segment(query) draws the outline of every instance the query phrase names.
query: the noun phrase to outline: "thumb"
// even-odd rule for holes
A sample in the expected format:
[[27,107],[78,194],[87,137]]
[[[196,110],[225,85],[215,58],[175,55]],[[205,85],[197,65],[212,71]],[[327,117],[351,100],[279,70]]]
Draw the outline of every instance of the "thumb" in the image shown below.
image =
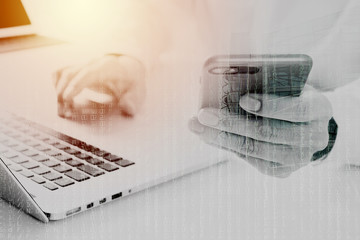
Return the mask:
[[118,98],[118,106],[123,115],[134,116],[136,113],[140,108],[144,101],[146,92],[145,86],[145,82],[140,81],[142,82],[137,82],[132,85],[129,89]]
[[293,122],[308,122],[314,120],[325,119],[329,120],[332,115],[332,111],[331,104],[325,96],[309,86],[305,88],[302,94],[298,97],[288,96],[279,96],[271,94],[247,94],[241,97],[240,102],[240,107],[246,111],[263,117],[288,121]]
[[252,112],[258,112],[261,108],[262,104],[261,100],[255,97],[257,95],[253,95],[247,94],[240,98],[240,102],[239,103],[240,107],[244,109],[245,111]]

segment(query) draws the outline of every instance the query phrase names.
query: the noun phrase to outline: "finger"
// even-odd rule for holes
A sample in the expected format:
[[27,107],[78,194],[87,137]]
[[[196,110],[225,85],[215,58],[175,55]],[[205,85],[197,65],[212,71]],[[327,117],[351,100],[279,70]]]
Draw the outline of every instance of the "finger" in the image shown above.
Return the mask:
[[133,84],[133,86],[126,92],[122,95],[119,101],[118,106],[121,111],[124,115],[133,116],[140,108],[145,99],[146,90],[145,89],[145,85],[144,83],[138,84]]
[[297,97],[287,96],[285,97],[266,94],[247,94],[241,97],[240,102],[240,107],[246,111],[263,117],[296,122],[306,122],[319,119],[329,120],[332,115],[332,111],[331,104],[325,96],[315,91],[308,85],[301,96]]
[[143,77],[135,78],[133,79],[122,79],[122,81],[108,82],[107,85],[109,89],[113,89],[114,94],[117,100],[118,106],[121,112],[125,115],[132,116],[139,110],[145,99],[146,92],[146,88],[144,79]]
[[289,165],[284,165],[272,162],[257,158],[255,158],[248,156],[246,156],[238,155],[242,158],[247,162],[254,167],[263,174],[267,175],[281,178],[285,178],[289,176],[294,172],[307,164],[299,164],[288,166]]
[[223,146],[218,145],[214,144],[210,144],[213,146],[229,151],[234,153],[242,159],[244,160],[263,174],[266,175],[273,176],[271,177],[285,178],[291,175],[291,173],[299,169],[299,168],[304,165],[297,164],[299,165],[290,166],[281,164],[274,162],[248,156],[234,152],[234,151]]
[[[302,164],[288,165],[284,165],[279,163],[263,160],[265,159],[256,158],[237,153],[238,152],[221,145],[219,145],[212,143],[211,145],[228,151],[233,152],[243,159],[262,173],[271,176],[283,178],[290,176],[291,173],[306,165],[308,164],[306,163]],[[189,128],[194,132],[197,134],[202,134],[205,129],[204,126],[199,123],[196,118],[192,118],[189,122]]]
[[57,88],[58,83],[64,70],[68,68],[69,67],[64,67],[60,69],[59,69],[53,73],[53,83],[55,88]]
[[62,98],[63,98],[65,102],[71,102],[75,96],[79,94],[84,88],[89,87],[96,84],[99,79],[98,78],[98,74],[94,71],[92,71],[87,68],[83,68],[71,79],[69,80],[67,85],[64,89],[62,94]]
[[55,87],[57,94],[58,98],[62,96],[65,89],[68,85],[69,83],[75,76],[80,71],[81,67],[79,66],[74,66],[72,67],[67,67],[57,71],[54,75],[55,81],[54,80]]
[[328,140],[328,121],[313,121],[306,123],[296,123],[274,119],[262,118],[250,119],[246,116],[242,115],[229,114],[225,111],[213,108],[204,108],[199,111],[198,118],[200,123],[213,128],[227,132],[252,138],[260,141],[305,147],[313,147],[321,150],[327,146]]
[[304,147],[300,147],[281,144],[275,144],[256,140],[251,138],[222,131],[202,125],[197,119],[192,119],[189,124],[191,130],[199,135],[203,141],[209,144],[220,146],[224,147],[240,154],[275,162],[286,165],[292,165],[302,163],[309,163],[314,152],[315,152],[312,148]]
[[113,90],[114,95],[118,102],[118,106],[121,112],[125,115],[132,116],[139,110],[145,99],[146,92],[145,75],[145,69],[143,65],[139,62],[133,58],[124,56],[124,57],[118,59],[122,66],[123,66],[122,70],[118,73],[121,77],[121,81],[107,81],[106,83],[108,88]]
[[73,110],[72,112],[73,107],[72,104],[69,104],[62,101],[58,101],[57,109],[58,111],[58,116],[62,117],[63,118],[70,118],[72,115]]

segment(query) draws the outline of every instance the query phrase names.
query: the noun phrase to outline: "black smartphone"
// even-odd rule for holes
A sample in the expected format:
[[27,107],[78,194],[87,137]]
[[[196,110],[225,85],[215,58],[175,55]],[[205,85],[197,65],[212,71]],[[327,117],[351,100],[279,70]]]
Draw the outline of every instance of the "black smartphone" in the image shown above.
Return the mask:
[[247,93],[270,94],[274,94],[282,96],[299,96],[301,93],[312,67],[312,59],[307,55],[301,54],[275,55],[248,55],[220,55],[209,58],[204,65],[201,80],[201,99],[200,108],[209,107],[225,109],[232,113],[241,114],[242,110],[239,106],[239,101],[241,96]]

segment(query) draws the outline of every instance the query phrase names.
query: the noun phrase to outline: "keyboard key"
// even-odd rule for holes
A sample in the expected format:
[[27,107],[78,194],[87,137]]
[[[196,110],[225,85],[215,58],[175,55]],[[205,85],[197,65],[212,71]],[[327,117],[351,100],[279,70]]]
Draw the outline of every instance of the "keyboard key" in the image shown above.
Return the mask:
[[68,148],[70,149],[65,149],[64,151],[69,154],[75,155],[80,153],[80,151],[77,151],[79,150]]
[[103,150],[98,150],[100,151],[95,151],[94,154],[100,157],[103,157],[109,155],[110,153]]
[[91,159],[86,159],[87,162],[94,165],[98,165],[102,163],[103,163],[105,162],[96,158],[89,158]]
[[61,150],[64,150],[69,148],[69,147],[63,144],[57,143],[59,144],[52,145],[55,147]]
[[32,158],[32,159],[39,162],[43,162],[44,161],[49,160],[49,157],[42,155],[37,155],[30,158]]
[[29,160],[24,157],[20,156],[16,156],[16,157],[9,159],[15,163],[20,164],[27,162],[29,162],[27,161]]
[[10,126],[15,129],[18,129],[22,126],[17,123],[13,123],[8,126]]
[[9,168],[10,169],[13,171],[18,172],[22,171],[22,168],[18,165],[10,165]]
[[81,182],[79,181],[83,181],[89,179],[90,177],[81,172],[72,170],[73,171],[66,172],[65,175],[75,180]]
[[3,158],[2,161],[8,166],[12,165],[12,162],[10,160]]
[[9,140],[9,138],[8,137],[0,133],[0,142],[4,145],[6,144],[3,144]]
[[[1,131],[3,132],[3,133],[7,135],[12,134],[10,133],[14,133],[12,131],[8,129],[5,129]],[[9,123],[5,125],[9,125],[12,123]]]
[[85,143],[77,139],[72,139],[72,144],[78,146],[76,147],[80,147],[82,144],[86,144]]
[[84,142],[81,142],[78,147],[86,151],[90,151],[93,150],[93,146],[89,145]]
[[19,173],[28,178],[29,178],[34,176],[35,175],[31,172],[27,170],[24,170]]
[[52,172],[45,174],[42,176],[48,180],[52,181],[62,178],[62,176],[60,174]]
[[20,152],[26,151],[28,148],[24,146],[20,145],[19,145],[15,147],[13,147],[13,150]]
[[24,168],[31,169],[33,169],[39,167],[39,165],[35,162],[28,162],[21,164]]
[[32,136],[33,137],[39,136],[40,134],[39,133],[34,131],[35,130],[29,130],[28,135]]
[[117,161],[114,163],[122,167],[125,167],[135,164],[135,163],[125,159],[119,161]]
[[50,145],[54,145],[59,143],[58,140],[54,139],[48,139],[44,141],[46,143]]
[[42,167],[39,167],[37,168],[32,169],[32,170],[35,174],[42,175],[50,172],[51,171],[46,168]]
[[47,182],[43,185],[43,186],[48,189],[52,191],[56,190],[59,188],[57,186],[51,183]]
[[84,153],[78,153],[80,154],[76,154],[75,156],[81,159],[85,159],[83,160],[88,159],[89,159],[92,157]]
[[112,162],[117,161],[122,159],[122,158],[116,155],[112,154],[106,156],[104,156],[104,160],[105,159]]
[[4,145],[8,147],[14,147],[18,145],[18,144],[12,141],[6,141],[2,143],[4,144],[2,145]]
[[19,155],[15,152],[11,151],[8,151],[1,154],[3,157],[9,158],[13,158],[18,156]]
[[38,145],[33,147],[38,150],[43,152],[48,151],[51,149],[47,146],[43,145]]
[[33,137],[39,140],[44,141],[45,141],[49,139],[49,137],[45,135],[41,134],[37,135]]
[[73,138],[64,134],[59,133],[58,138],[62,140],[71,144],[71,142]]
[[52,160],[48,160],[43,162],[42,162],[45,166],[52,167],[54,167],[59,165],[61,164],[56,161]]
[[64,187],[74,184],[74,182],[66,178],[62,178],[60,179],[55,181],[56,184],[62,187]]
[[28,140],[30,139],[28,138],[27,137],[20,134],[17,135],[12,137],[14,138],[21,142],[25,142],[23,141]]
[[54,170],[59,172],[62,173],[66,172],[71,171],[71,168],[65,165],[59,165],[61,166],[56,166],[58,167],[53,168]]
[[0,152],[4,152],[8,150],[7,148],[2,145],[0,145]]
[[92,145],[88,144],[86,148],[86,151],[92,152],[92,153],[100,150],[99,149],[99,148],[96,147]]
[[26,144],[31,147],[35,147],[35,148],[40,146],[40,143],[36,142],[32,140],[28,141],[27,140]]
[[61,154],[57,156],[54,156],[55,158],[61,161],[67,161],[73,159],[71,157],[64,155]]
[[23,143],[27,144],[30,140],[28,137],[20,136],[15,138],[17,139],[17,140]]
[[75,146],[79,146],[80,145],[80,141],[74,138],[71,137],[67,140],[65,141],[68,142],[70,144],[74,145]]
[[45,180],[42,178],[38,176],[35,176],[30,179],[33,180],[35,182],[39,184],[41,184],[45,183]]
[[29,131],[29,129],[27,128],[20,128],[19,131],[21,131],[23,133],[28,133]]
[[38,153],[32,150],[25,150],[27,151],[24,151],[21,153],[27,156],[30,157],[38,155]]
[[7,134],[9,137],[16,138],[20,136],[20,134],[15,132],[12,132]]
[[67,164],[73,167],[77,167],[83,165],[83,163],[77,160],[73,159],[70,160],[65,162],[67,163]]
[[104,172],[100,170],[89,165],[84,165],[77,168],[82,171],[83,171],[88,174],[94,177],[99,176],[103,174],[104,174]]
[[61,155],[61,153],[57,151],[53,150],[49,150],[45,152],[47,155],[54,156]]
[[115,170],[119,169],[118,167],[114,166],[109,163],[104,163],[100,164],[97,166],[109,172],[115,171]]

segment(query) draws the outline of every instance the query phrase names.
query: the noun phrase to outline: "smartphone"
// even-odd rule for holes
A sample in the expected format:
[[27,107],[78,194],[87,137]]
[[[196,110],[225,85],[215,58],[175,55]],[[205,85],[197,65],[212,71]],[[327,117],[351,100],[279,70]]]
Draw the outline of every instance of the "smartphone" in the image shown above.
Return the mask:
[[211,107],[224,109],[235,114],[240,114],[244,112],[239,106],[239,101],[241,96],[247,93],[270,94],[275,94],[281,96],[299,96],[301,93],[312,67],[312,59],[307,55],[302,54],[274,55],[249,55],[219,55],[211,57],[205,62],[201,78],[201,93],[200,108]]

